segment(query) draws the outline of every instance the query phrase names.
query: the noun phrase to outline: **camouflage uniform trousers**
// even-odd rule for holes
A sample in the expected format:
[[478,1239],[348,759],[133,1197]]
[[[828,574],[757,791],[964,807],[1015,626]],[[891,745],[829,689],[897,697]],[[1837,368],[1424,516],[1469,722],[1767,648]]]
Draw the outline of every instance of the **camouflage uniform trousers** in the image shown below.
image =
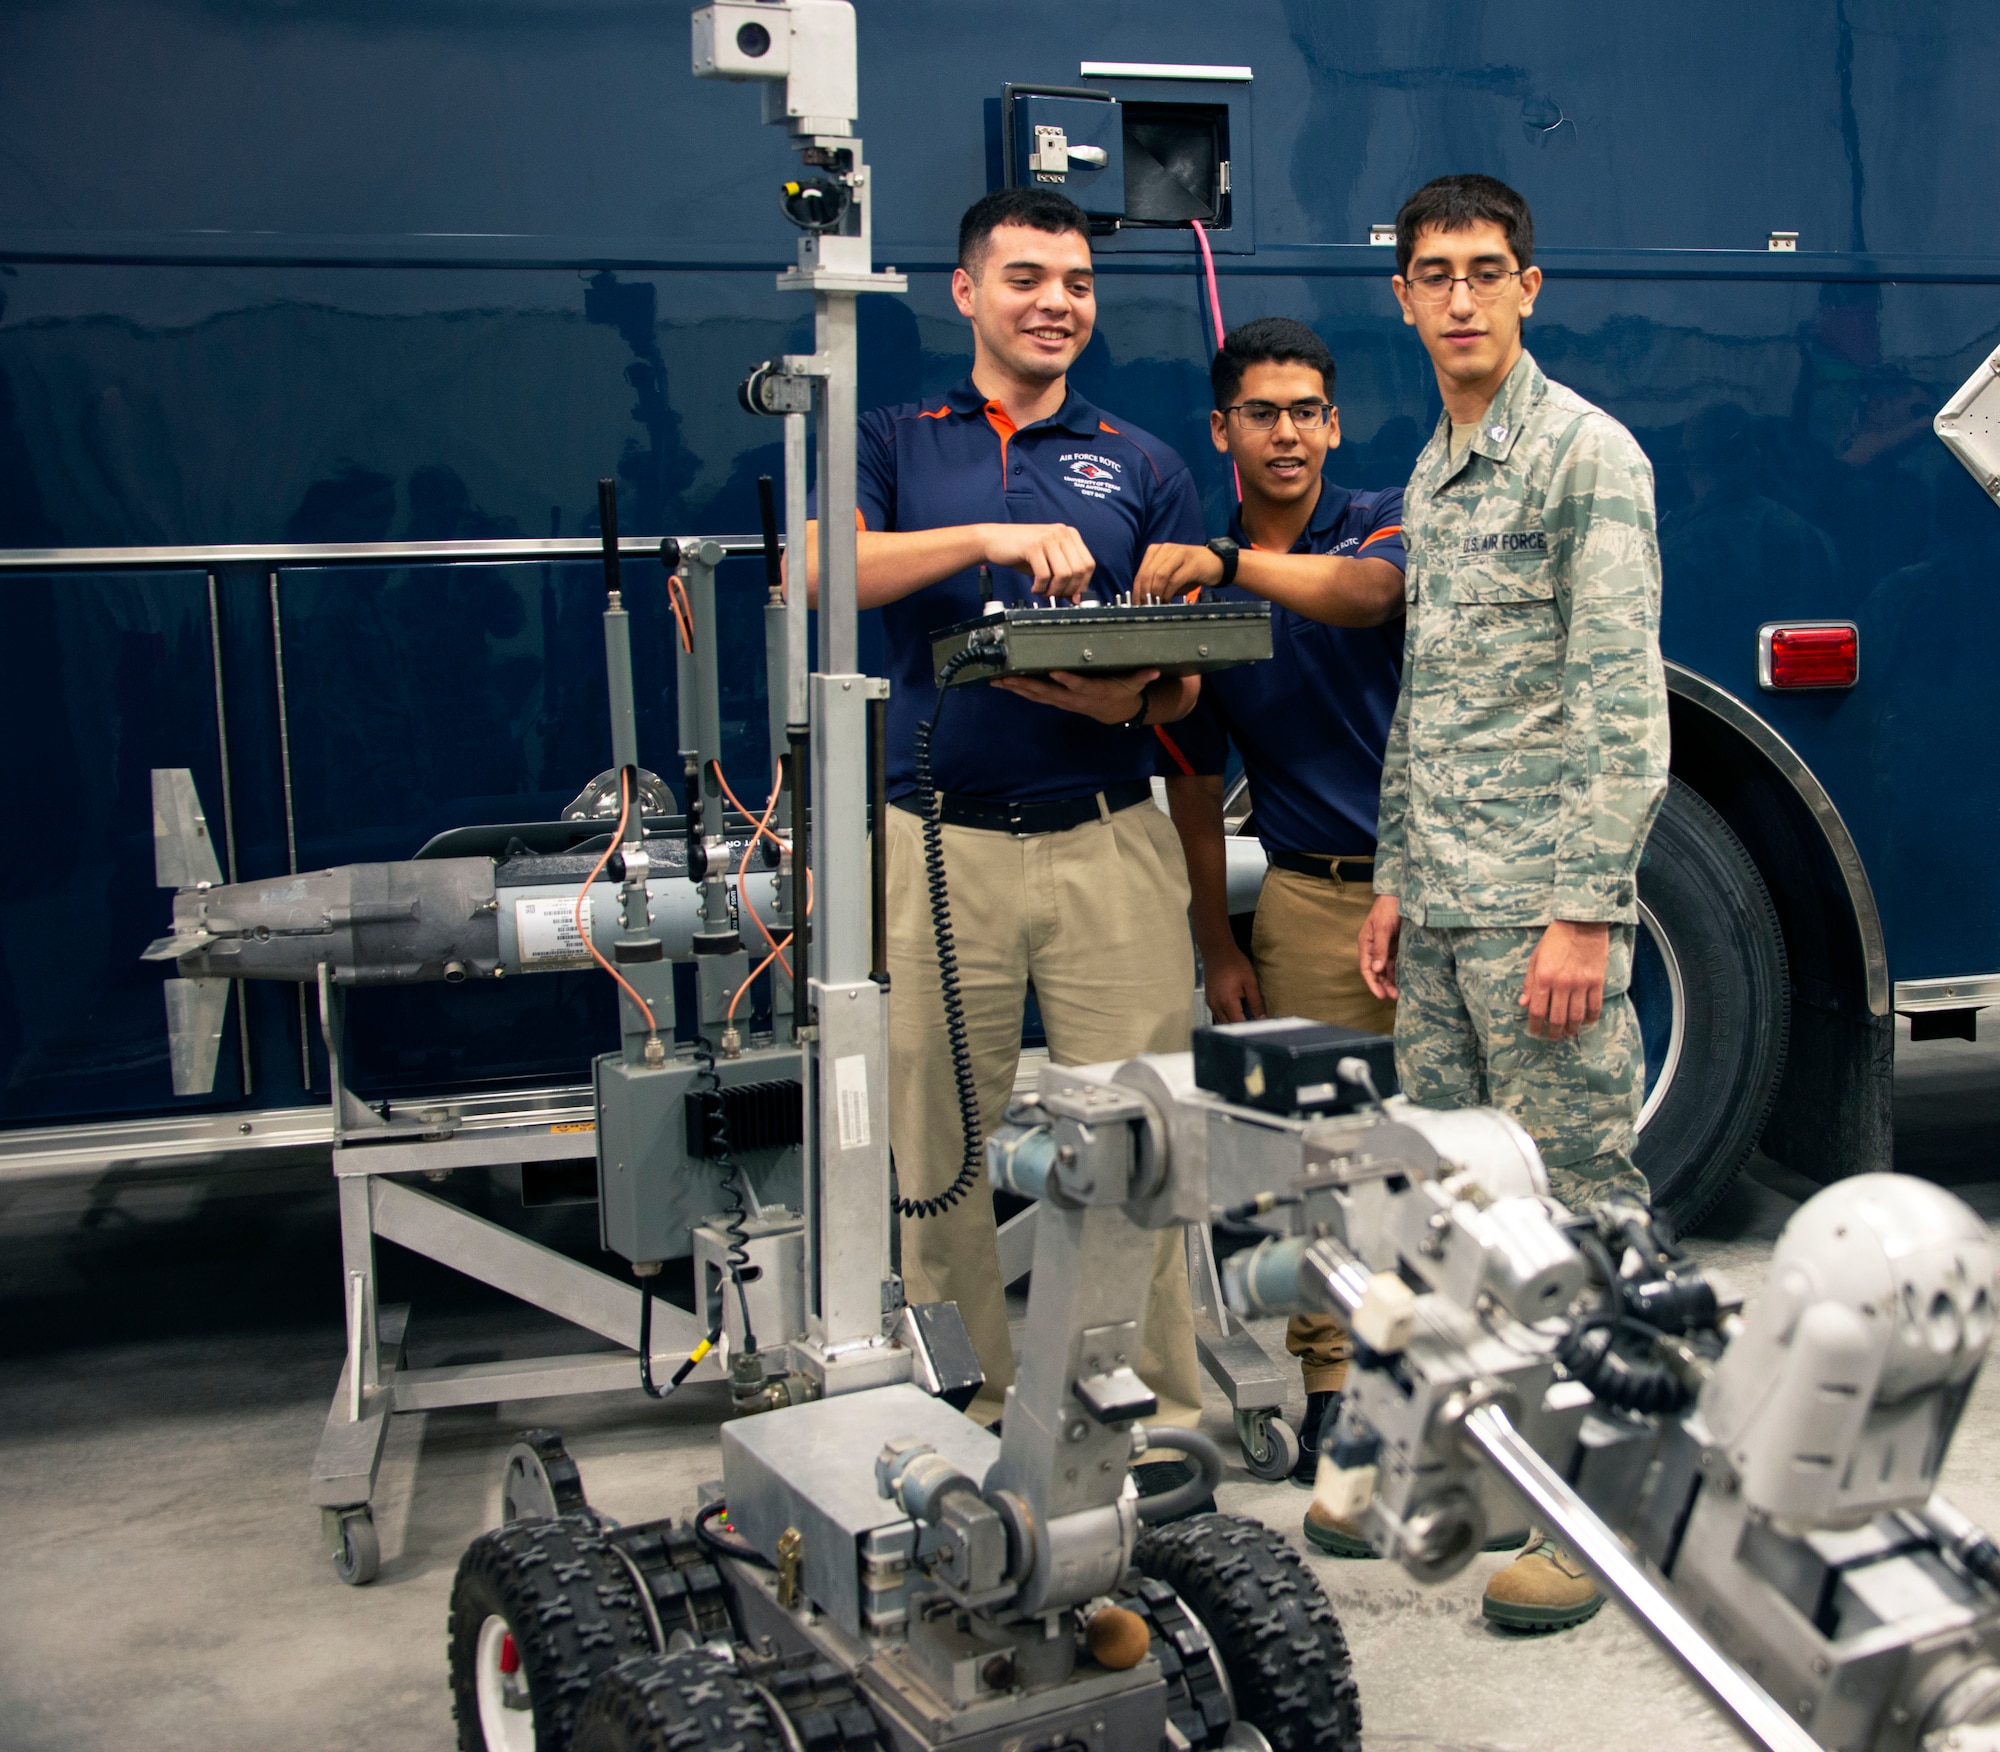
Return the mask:
[[1401,1089],[1415,1104],[1436,1109],[1491,1104],[1520,1122],[1540,1147],[1554,1196],[1578,1212],[1614,1191],[1650,1198],[1645,1177],[1631,1161],[1637,1122],[1644,1096],[1644,1053],[1637,1019],[1629,995],[1633,926],[1612,924],[1602,1015],[1573,1039],[1553,1040],[1531,1036],[1520,997],[1528,965],[1544,926],[1443,928],[1404,924],[1397,961],[1396,1060]]

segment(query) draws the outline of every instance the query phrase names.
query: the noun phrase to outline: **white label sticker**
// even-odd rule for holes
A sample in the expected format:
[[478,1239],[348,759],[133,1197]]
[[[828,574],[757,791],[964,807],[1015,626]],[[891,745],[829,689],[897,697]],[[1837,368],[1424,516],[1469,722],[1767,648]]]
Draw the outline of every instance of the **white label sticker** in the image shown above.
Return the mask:
[[575,898],[556,896],[519,898],[514,904],[518,954],[522,968],[543,970],[592,965],[586,938],[591,919],[587,908],[584,919],[586,934],[578,931]]
[[843,1151],[867,1147],[871,1137],[867,1061],[865,1055],[857,1054],[836,1058],[834,1066],[839,1145]]

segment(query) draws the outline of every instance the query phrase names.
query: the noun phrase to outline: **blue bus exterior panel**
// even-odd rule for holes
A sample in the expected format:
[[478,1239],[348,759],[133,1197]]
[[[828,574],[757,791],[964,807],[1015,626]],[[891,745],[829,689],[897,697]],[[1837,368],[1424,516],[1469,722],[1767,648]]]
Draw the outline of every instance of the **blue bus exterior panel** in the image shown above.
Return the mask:
[[[913,401],[963,376],[970,344],[948,294],[957,214],[993,180],[990,130],[1001,83],[1125,87],[1079,75],[1092,59],[1252,65],[1230,151],[1257,172],[1217,261],[1225,321],[1285,313],[1315,325],[1340,359],[1338,478],[1356,489],[1400,485],[1439,412],[1429,366],[1390,296],[1392,253],[1365,240],[1418,182],[1450,169],[1494,172],[1534,203],[1547,282],[1528,337],[1542,365],[1632,428],[1657,469],[1668,656],[1751,705],[1818,775],[1863,856],[1898,982],[2000,969],[2000,771],[1982,756],[2000,622],[2000,513],[1930,433],[1930,417],[2000,342],[2000,277],[1982,129],[2000,73],[2000,14],[1967,0],[1625,10],[1534,0],[1511,7],[1159,3],[1144,24],[1040,1],[985,11],[914,0],[860,7],[863,125],[877,181],[876,258],[911,275],[909,296],[861,303],[861,404]],[[779,472],[776,427],[737,408],[733,386],[752,361],[810,347],[809,303],[772,285],[794,246],[775,193],[793,160],[734,88],[689,77],[685,12],[619,5],[198,10],[155,0],[57,0],[0,16],[0,549],[591,533],[595,479],[616,474],[628,533],[753,530],[757,474]],[[77,943],[8,934],[0,1122],[170,1107],[155,971],[135,960],[166,914],[150,883],[146,770],[191,765],[215,821],[221,784],[204,577],[128,573],[1,579],[16,791],[91,823],[55,851],[36,808],[9,812],[10,867],[89,887]],[[589,567],[437,575],[287,572],[278,583],[300,862],[409,855],[436,828],[553,809],[607,762]],[[1190,234],[1162,232],[1100,252],[1098,332],[1075,372],[1082,393],[1180,447],[1221,530],[1229,476],[1207,443],[1206,331]],[[245,876],[286,867],[269,578],[222,569],[217,587],[239,864]],[[436,1051],[470,993],[442,993],[433,1014],[373,1018],[380,1084],[583,1070],[594,998],[492,1018],[490,1045]],[[1805,617],[1858,623],[1862,681],[1838,695],[1759,694],[1756,626]],[[724,571],[731,778],[747,798],[766,761],[754,561]],[[273,991],[251,999],[255,1104],[299,1099],[297,1011]],[[164,704],[119,693],[118,650],[160,639],[137,663]],[[659,734],[644,733],[668,762],[671,688],[657,625]],[[1799,232],[1795,255],[1764,248],[1773,230]],[[83,997],[101,918],[105,965]]]

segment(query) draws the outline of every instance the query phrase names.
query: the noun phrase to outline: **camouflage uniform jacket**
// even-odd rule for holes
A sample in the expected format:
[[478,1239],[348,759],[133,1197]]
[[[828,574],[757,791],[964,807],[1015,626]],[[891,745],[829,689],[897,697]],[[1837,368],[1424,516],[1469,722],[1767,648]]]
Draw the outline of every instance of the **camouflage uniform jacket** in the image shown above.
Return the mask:
[[1530,926],[1560,920],[1634,922],[1638,858],[1667,786],[1669,743],[1666,688],[1658,640],[1661,581],[1650,464],[1627,429],[1568,389],[1550,382],[1524,352],[1453,467],[1447,414],[1417,462],[1404,502],[1408,628],[1404,669],[1383,772],[1375,889],[1398,897],[1405,920],[1437,927]]

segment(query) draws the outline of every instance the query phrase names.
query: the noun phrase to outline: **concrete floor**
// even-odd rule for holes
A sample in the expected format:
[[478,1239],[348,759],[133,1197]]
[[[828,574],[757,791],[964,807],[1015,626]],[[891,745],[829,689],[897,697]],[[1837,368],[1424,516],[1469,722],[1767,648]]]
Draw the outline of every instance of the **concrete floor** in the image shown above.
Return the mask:
[[[284,1169],[0,1187],[0,1752],[263,1751],[355,1745],[385,1752],[443,1752],[454,1743],[444,1682],[446,1600],[461,1550],[497,1518],[499,1467],[514,1430],[536,1422],[565,1430],[593,1501],[622,1520],[687,1510],[699,1479],[715,1475],[719,1387],[691,1388],[665,1408],[630,1394],[401,1418],[391,1433],[376,1504],[384,1571],[375,1586],[349,1590],[333,1577],[302,1487],[338,1368],[337,1244],[324,1168],[303,1162]],[[1738,1742],[1614,1607],[1575,1633],[1524,1642],[1485,1628],[1479,1593],[1498,1556],[1433,1590],[1380,1562],[1314,1560],[1352,1645],[1371,1752],[1594,1752],[1618,1740],[1665,1752]],[[1902,1043],[1896,1119],[1901,1165],[1955,1186],[1989,1218],[2000,1216],[2000,1045]],[[390,1293],[414,1296],[413,1362],[436,1362],[560,1344],[560,1332],[385,1248]],[[1777,1231],[1811,1186],[1761,1157],[1697,1238],[1698,1251],[1755,1290]],[[1945,1476],[1962,1508],[2000,1526],[2000,1387],[1991,1376],[1975,1395]],[[1221,1505],[1297,1535],[1305,1493],[1236,1476],[1218,1492]],[[1210,1403],[1210,1431],[1228,1436],[1226,1407]]]

